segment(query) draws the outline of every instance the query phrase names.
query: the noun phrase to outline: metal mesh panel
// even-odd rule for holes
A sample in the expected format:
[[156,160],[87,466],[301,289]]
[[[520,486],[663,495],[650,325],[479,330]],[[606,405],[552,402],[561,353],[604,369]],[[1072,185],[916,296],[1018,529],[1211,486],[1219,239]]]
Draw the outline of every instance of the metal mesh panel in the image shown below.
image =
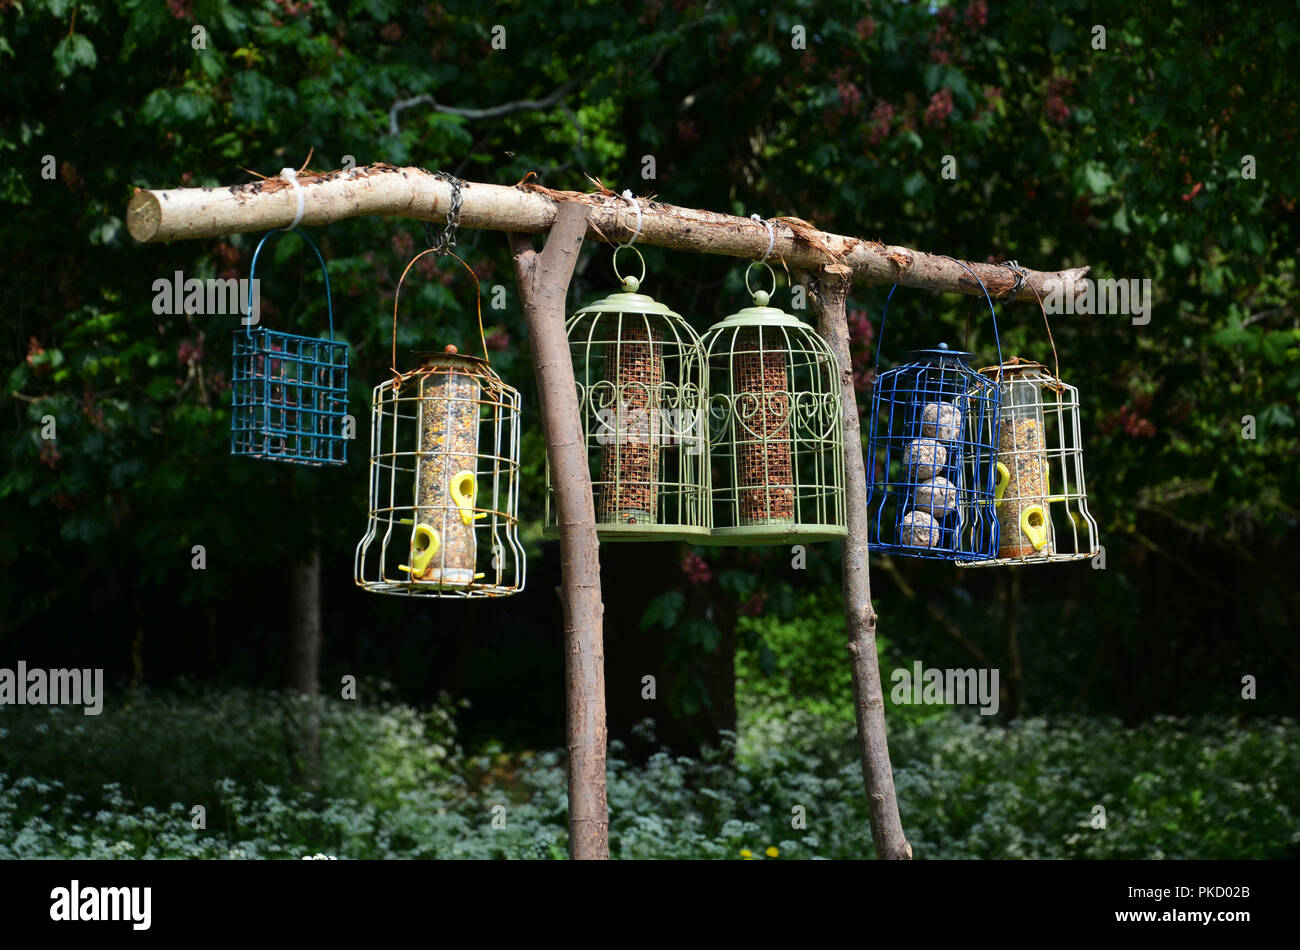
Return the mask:
[[312,465],[345,464],[347,457],[347,439],[343,433],[347,411],[347,344],[258,328],[234,333],[231,393],[231,454]]
[[737,477],[739,487],[739,520],[742,525],[793,522],[795,506],[789,419],[791,403],[785,353],[770,333],[765,343],[757,331],[740,334],[740,349],[735,358],[736,411],[744,429],[736,437]]
[[603,447],[598,493],[597,519],[602,523],[653,524],[656,518],[658,498],[656,488],[662,444],[660,435],[661,391],[664,378],[663,344],[660,329],[629,326],[606,358],[613,393],[614,415],[612,436]]

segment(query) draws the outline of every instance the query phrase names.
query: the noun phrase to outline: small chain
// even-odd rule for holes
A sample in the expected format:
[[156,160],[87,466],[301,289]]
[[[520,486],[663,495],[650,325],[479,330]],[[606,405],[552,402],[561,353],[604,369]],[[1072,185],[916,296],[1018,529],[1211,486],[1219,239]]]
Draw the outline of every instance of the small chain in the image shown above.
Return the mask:
[[452,190],[451,204],[446,216],[446,224],[441,236],[436,236],[431,222],[426,221],[423,225],[426,244],[440,254],[449,253],[456,246],[455,233],[459,225],[462,205],[462,181],[451,174],[440,171],[427,172],[438,180],[450,182]]
[[1013,286],[1005,296],[1009,299],[1014,299],[1023,286],[1028,276],[1028,273],[1015,259],[996,265],[1012,271],[1016,279]]

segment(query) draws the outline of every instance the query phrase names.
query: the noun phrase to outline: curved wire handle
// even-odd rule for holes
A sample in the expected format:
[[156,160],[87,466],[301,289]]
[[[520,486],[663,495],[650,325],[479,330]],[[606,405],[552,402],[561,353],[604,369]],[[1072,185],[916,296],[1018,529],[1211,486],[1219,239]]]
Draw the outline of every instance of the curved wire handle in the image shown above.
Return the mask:
[[[745,286],[756,306],[767,306],[775,294],[777,287],[777,280],[774,270],[765,260],[751,262],[748,266],[745,273]],[[750,274],[753,269],[759,266],[765,268],[771,277],[772,287],[771,291],[754,290],[750,283]],[[759,297],[760,293],[762,297],[761,303]]]
[[[968,272],[979,284],[988,304],[990,312],[998,355],[998,365],[1002,364],[1002,354],[996,319],[996,315],[992,300],[984,284],[970,267],[964,263],[946,255],[938,255],[956,263]],[[873,370],[873,374],[878,376],[878,370],[880,354],[882,347],[888,308],[893,295],[899,285],[897,283],[892,286],[884,307],[881,318],[880,333],[877,339],[876,355]]]
[[327,267],[319,250],[307,235],[296,228],[275,228],[262,237],[255,250],[250,267],[248,295],[246,299],[246,315],[251,316],[253,282],[255,278],[257,261],[264,245],[274,234],[290,231],[299,235],[312,249],[315,253],[321,266],[324,276],[327,299],[327,306],[329,329],[329,339],[333,342],[332,301]]
[[[621,285],[629,292],[635,293],[644,281],[646,270],[646,265],[643,257],[631,242],[617,245],[614,250],[612,260],[612,267],[615,275]],[[625,276],[619,272],[617,262],[618,253],[624,250],[631,250],[637,257],[641,265],[641,272],[639,277],[635,277],[629,274]]]
[[409,270],[420,258],[429,253],[445,253],[462,264],[474,280],[476,288],[477,317],[485,361],[490,369],[490,359],[486,345],[482,320],[481,299],[481,285],[473,269],[457,255],[449,250],[431,247],[417,254],[406,266],[399,280],[394,296],[392,347],[392,369],[395,381],[395,387],[400,387],[401,374],[396,365],[396,337],[398,306],[401,286]]

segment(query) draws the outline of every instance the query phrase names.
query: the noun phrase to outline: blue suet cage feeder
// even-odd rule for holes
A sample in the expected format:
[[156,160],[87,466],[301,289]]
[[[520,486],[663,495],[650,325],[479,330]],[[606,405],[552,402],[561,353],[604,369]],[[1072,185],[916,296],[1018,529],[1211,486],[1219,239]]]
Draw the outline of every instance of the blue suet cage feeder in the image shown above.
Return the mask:
[[[972,369],[973,355],[939,343],[935,348],[913,351],[906,362],[877,375],[872,398],[868,467],[868,542],[870,551],[961,562],[995,558],[998,550],[998,521],[994,507],[996,433],[1001,401],[998,383]],[[877,368],[888,309],[896,284],[886,301],[877,348]],[[1002,360],[994,321],[994,337]]]
[[245,313],[251,327],[234,333],[231,420],[231,454],[315,466],[346,464],[347,459],[348,345],[334,338],[328,271],[318,247],[304,234],[295,231],[314,251],[324,274],[329,330],[327,339],[275,331],[256,325],[260,319],[256,278],[257,259],[267,241],[277,230],[264,235],[253,254]]

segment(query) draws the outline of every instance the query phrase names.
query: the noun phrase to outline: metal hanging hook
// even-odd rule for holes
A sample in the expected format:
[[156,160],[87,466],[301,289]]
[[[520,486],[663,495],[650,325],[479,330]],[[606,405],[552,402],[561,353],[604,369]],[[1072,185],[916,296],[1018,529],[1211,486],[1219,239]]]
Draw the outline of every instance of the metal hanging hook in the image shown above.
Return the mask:
[[[997,324],[996,313],[991,296],[982,280],[978,276],[966,263],[946,255],[936,255],[940,257],[952,261],[969,273],[979,285],[989,308],[998,356],[998,364],[1001,365],[1003,361]],[[889,306],[893,296],[900,284],[895,283],[890,290],[881,314],[880,327],[877,335],[874,365],[874,373],[879,376],[879,361],[883,346],[883,340]]]

